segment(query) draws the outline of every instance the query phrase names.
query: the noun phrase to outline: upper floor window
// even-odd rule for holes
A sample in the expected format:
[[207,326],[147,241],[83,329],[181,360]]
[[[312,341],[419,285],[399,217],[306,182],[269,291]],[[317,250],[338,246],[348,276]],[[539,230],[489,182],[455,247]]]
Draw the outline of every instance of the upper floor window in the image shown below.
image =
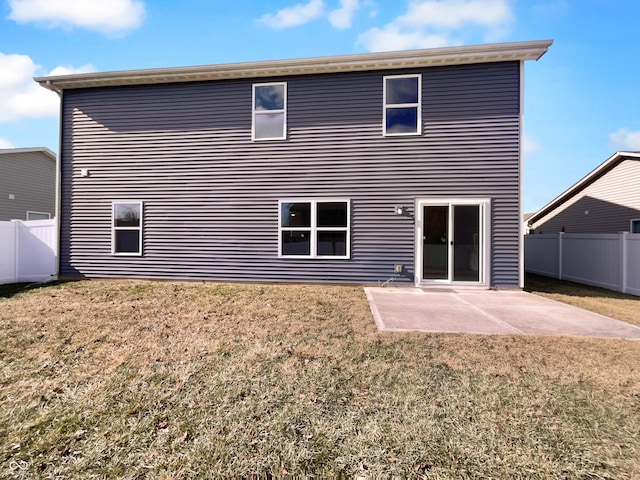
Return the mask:
[[284,200],[279,202],[280,211],[279,226],[279,255],[288,257],[333,258],[349,258],[350,246],[350,200],[340,199],[302,200]]
[[630,232],[633,233],[640,233],[640,219],[633,219],[632,221],[631,219]]
[[286,106],[287,94],[285,81],[276,83],[253,84],[253,107],[252,136],[253,140],[273,140],[286,138]]
[[136,201],[130,202],[114,202],[112,214],[112,253],[118,255],[142,255],[142,202]]
[[405,75],[385,76],[383,89],[384,105],[383,131],[384,135],[416,135],[421,133],[421,76],[417,74],[415,75]]

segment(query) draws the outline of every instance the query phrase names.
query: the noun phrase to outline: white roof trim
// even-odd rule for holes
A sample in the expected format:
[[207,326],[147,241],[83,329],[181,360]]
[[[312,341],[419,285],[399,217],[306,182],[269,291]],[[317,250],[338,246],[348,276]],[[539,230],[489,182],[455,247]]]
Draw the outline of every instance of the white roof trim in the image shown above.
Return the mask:
[[605,173],[611,169],[621,161],[626,159],[633,158],[640,159],[640,152],[618,151],[576,183],[540,209],[529,217],[527,221],[529,225],[531,225],[549,213],[577,193],[596,180]]
[[5,154],[33,153],[42,153],[54,161],[56,160],[56,155],[49,149],[45,147],[34,147],[32,148],[18,148],[4,149],[0,149],[0,155]]
[[44,87],[57,92],[65,89],[148,84],[230,79],[239,78],[275,77],[289,75],[298,75],[423,67],[509,61],[538,60],[553,42],[552,40],[503,43],[375,53],[282,60],[153,69],[90,73],[43,77],[38,77],[34,79]]

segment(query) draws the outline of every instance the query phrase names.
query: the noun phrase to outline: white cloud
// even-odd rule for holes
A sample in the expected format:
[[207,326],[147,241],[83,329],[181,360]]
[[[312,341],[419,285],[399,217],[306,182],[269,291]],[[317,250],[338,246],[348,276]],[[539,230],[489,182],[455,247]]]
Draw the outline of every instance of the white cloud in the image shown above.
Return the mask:
[[351,27],[353,16],[360,6],[359,0],[340,0],[341,7],[332,11],[329,15],[329,20],[332,26],[339,29],[345,29]]
[[614,149],[619,150],[625,150],[640,151],[640,131],[631,131],[626,128],[622,128],[608,136]]
[[145,5],[139,0],[9,0],[10,11],[9,18],[20,23],[28,23],[32,22],[43,23],[50,26],[75,26],[111,34],[121,33],[136,28],[141,25],[145,14]]
[[363,44],[371,51],[391,51],[422,48],[437,48],[450,45],[454,42],[448,37],[444,35],[430,34],[417,30],[406,31],[397,25],[389,24],[382,28],[373,28],[365,32],[359,36],[359,43]]
[[15,148],[15,147],[9,140],[0,137],[0,149],[8,149]]
[[498,41],[508,34],[513,18],[510,0],[412,0],[406,12],[381,28],[373,28],[360,35],[358,42],[370,51],[386,51],[409,48],[429,48],[463,44],[462,33],[482,32],[484,41]]
[[[59,99],[56,94],[40,86],[32,80],[34,76],[38,76],[41,71],[41,67],[35,64],[29,56],[18,54],[5,54],[0,51],[0,88],[3,98],[0,104],[0,122],[9,122],[24,118],[40,118],[57,116],[59,107]],[[57,75],[72,73],[82,73],[95,71],[94,67],[89,64],[78,68],[63,66],[54,68],[50,73]]]
[[525,134],[524,133],[522,140],[522,152],[525,157],[532,153],[538,152],[542,150],[542,146],[537,142],[533,139]]
[[258,21],[274,29],[284,29],[305,24],[323,15],[324,9],[324,0],[311,0],[305,4],[299,4],[279,10],[274,14],[264,14]]
[[407,13],[399,17],[396,21],[401,24],[409,26],[420,27],[425,26],[451,30],[474,24],[488,27],[501,25],[511,19],[511,11],[508,1],[504,0],[437,0],[417,1],[413,0],[410,4]]

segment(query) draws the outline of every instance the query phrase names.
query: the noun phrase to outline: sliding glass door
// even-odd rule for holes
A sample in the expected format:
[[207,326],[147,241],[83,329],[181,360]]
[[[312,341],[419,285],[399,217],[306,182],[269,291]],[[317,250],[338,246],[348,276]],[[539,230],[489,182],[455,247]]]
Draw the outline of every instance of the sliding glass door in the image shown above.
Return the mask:
[[421,224],[422,250],[421,281],[467,282],[477,283],[482,281],[483,233],[483,205],[479,203],[452,203],[439,204],[425,203],[421,204]]

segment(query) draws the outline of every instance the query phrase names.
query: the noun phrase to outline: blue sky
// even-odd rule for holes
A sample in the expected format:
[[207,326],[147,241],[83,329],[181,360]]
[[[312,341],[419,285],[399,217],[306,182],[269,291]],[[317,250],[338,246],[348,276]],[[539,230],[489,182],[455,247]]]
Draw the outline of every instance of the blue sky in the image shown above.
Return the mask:
[[31,77],[38,75],[193,65],[359,53],[374,51],[527,40],[554,39],[554,44],[540,61],[525,64],[525,134],[524,211],[536,211],[618,150],[640,150],[640,38],[637,25],[640,12],[638,0],[303,0],[238,1],[204,0],[0,0],[0,148],[45,146],[58,151],[58,97],[35,84]]

